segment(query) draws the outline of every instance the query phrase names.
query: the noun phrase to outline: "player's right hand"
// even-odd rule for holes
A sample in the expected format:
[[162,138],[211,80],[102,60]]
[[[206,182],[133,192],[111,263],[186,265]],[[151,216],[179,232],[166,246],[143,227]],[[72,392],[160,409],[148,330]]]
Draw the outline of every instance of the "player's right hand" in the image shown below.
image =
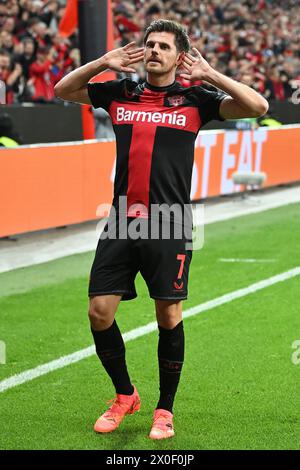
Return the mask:
[[131,65],[139,62],[143,60],[144,56],[144,47],[137,48],[135,42],[131,42],[123,47],[115,49],[105,54],[104,59],[106,63],[108,68],[114,71],[118,72],[133,73],[137,71]]

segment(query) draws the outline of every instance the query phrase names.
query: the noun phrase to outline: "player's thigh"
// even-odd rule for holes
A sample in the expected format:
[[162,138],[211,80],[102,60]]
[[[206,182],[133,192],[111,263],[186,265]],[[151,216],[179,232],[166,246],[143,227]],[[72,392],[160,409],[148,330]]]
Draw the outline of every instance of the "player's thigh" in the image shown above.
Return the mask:
[[187,298],[188,292],[188,285],[189,269],[192,256],[192,252],[188,247],[187,241],[184,237],[181,239],[143,240],[140,245],[139,256],[140,254],[140,267],[141,273],[147,285],[151,297],[158,300],[183,300]]
[[91,270],[89,286],[89,297],[109,295],[121,295],[123,300],[127,300],[136,297],[136,293],[134,284],[134,280],[137,272],[137,268],[132,250],[132,242],[129,238],[124,240],[118,239],[100,238]]

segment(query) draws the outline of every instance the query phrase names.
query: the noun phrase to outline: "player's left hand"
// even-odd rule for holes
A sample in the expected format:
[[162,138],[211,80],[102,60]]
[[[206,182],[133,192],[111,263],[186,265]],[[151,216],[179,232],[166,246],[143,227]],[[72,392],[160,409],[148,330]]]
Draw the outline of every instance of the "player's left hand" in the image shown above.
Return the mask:
[[181,77],[187,80],[206,80],[213,69],[203,57],[196,47],[191,48],[196,56],[186,53],[185,54],[182,61],[182,66],[185,70],[185,72],[180,74]]

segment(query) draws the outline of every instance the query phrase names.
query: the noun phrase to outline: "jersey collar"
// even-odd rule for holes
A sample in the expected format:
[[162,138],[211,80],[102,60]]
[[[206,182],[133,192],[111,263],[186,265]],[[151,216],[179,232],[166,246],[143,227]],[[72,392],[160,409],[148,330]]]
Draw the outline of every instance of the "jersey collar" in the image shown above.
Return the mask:
[[150,84],[146,81],[144,85],[144,86],[152,91],[159,92],[165,92],[170,90],[173,89],[176,83],[176,80],[173,80],[175,81],[171,84],[167,86],[161,87],[154,86]]

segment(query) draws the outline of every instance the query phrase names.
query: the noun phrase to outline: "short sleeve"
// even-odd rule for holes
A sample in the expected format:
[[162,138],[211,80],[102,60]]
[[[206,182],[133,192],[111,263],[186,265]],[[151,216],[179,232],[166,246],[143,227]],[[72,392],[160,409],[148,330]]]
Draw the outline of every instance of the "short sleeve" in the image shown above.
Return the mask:
[[202,126],[212,120],[218,120],[223,121],[224,119],[220,115],[219,110],[221,101],[228,96],[226,93],[219,91],[210,91],[200,86],[198,86],[196,91],[197,99],[198,106],[202,124]]
[[113,100],[117,98],[122,96],[125,85],[124,78],[123,80],[115,80],[104,82],[94,82],[88,83],[88,94],[92,104],[95,109],[100,107],[108,111],[110,105]]

